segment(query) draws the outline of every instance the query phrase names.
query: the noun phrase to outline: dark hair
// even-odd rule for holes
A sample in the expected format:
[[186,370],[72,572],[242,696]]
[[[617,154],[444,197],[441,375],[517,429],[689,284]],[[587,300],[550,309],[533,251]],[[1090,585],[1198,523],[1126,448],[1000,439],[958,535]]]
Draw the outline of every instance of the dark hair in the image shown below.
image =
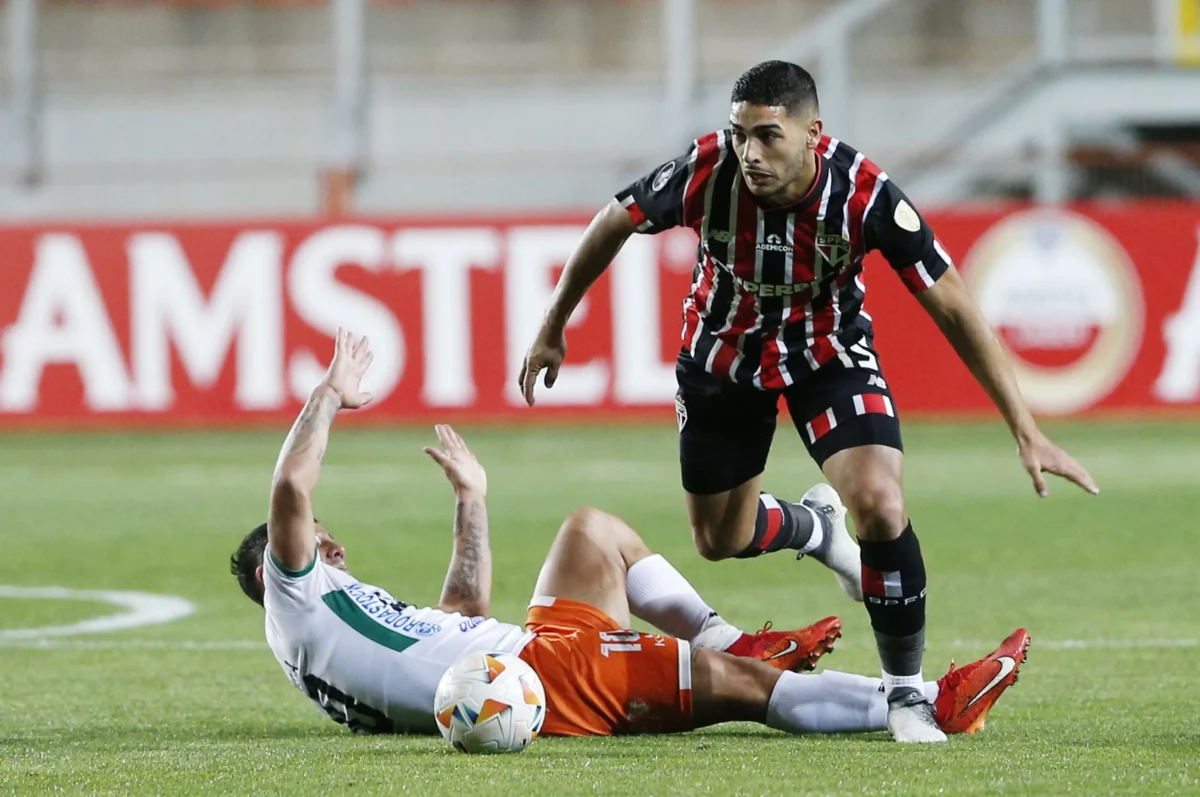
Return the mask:
[[803,108],[809,108],[815,112],[820,110],[815,82],[811,74],[800,66],[787,62],[774,60],[760,63],[752,67],[740,76],[733,86],[731,103],[745,102],[753,105],[770,106],[783,106],[790,115]]
[[230,571],[237,579],[239,585],[244,593],[259,605],[263,605],[262,589],[256,576],[257,568],[262,565],[265,549],[268,541],[267,524],[263,523],[247,534],[230,560]]

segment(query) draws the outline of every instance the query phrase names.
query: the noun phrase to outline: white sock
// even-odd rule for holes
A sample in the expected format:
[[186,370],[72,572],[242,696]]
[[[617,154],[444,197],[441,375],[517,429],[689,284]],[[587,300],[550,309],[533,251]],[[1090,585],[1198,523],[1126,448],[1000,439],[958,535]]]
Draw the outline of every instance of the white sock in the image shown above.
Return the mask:
[[882,680],[888,693],[899,687],[911,687],[919,690],[923,688],[925,684],[922,671],[920,669],[915,675],[907,676],[898,676],[882,671]]
[[[792,733],[826,733],[879,731],[886,729],[888,707],[882,680],[834,671],[825,671],[815,675],[784,672],[777,683],[769,701],[766,725]],[[929,701],[935,701],[938,693],[936,681],[922,684]]]
[[833,671],[825,671],[815,675],[784,672],[776,684],[769,701],[766,724],[770,727],[798,734],[809,733],[865,732],[886,729],[887,707],[885,696],[879,690],[880,680]]
[[727,623],[708,606],[694,588],[663,556],[655,554],[638,561],[629,568],[626,577],[626,591],[632,613],[669,635],[693,642],[699,647],[724,650],[741,636],[741,631]]
[[708,649],[718,651],[727,651],[744,633],[741,629],[726,622],[718,615],[714,614],[707,623],[705,628],[695,637],[691,641],[693,647],[699,649]]
[[793,505],[808,512],[811,516],[813,529],[810,537],[808,541],[799,551],[799,553],[807,554],[815,550],[821,546],[824,541],[824,528],[821,517],[810,507],[798,503]]

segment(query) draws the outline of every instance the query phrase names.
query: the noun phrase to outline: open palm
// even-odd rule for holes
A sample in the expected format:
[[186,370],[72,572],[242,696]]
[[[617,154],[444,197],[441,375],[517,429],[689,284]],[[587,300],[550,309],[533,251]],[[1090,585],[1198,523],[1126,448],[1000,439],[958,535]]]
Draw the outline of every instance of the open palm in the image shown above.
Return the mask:
[[339,327],[337,333],[334,356],[327,372],[324,382],[339,395],[342,409],[357,409],[371,403],[374,399],[373,395],[361,391],[360,381],[373,360],[368,338],[364,336],[360,338]]
[[457,433],[448,425],[441,424],[434,426],[442,448],[425,447],[424,451],[442,467],[447,477],[457,492],[471,492],[485,497],[487,489],[487,479],[485,470]]

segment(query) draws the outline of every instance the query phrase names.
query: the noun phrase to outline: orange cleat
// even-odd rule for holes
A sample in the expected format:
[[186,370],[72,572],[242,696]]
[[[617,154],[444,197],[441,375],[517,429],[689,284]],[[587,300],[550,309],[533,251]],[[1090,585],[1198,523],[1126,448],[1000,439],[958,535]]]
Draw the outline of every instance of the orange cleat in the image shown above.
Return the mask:
[[762,661],[780,670],[797,672],[814,669],[820,658],[833,650],[834,643],[841,635],[842,624],[838,617],[829,617],[802,629],[787,631],[771,631],[771,623],[767,623],[761,631],[755,634],[744,634],[725,651],[730,654]]
[[973,734],[984,728],[988,713],[1004,691],[1017,681],[1019,669],[1026,659],[1031,639],[1026,629],[1017,629],[998,648],[986,657],[957,669],[952,661],[949,672],[938,681],[939,690],[935,705],[935,720],[946,734]]

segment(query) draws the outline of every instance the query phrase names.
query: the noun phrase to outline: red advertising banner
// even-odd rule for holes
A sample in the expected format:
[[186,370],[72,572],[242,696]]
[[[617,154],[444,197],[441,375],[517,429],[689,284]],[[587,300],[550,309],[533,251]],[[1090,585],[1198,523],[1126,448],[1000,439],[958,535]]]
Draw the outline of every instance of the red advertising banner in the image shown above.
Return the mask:
[[[691,230],[632,238],[571,320],[568,361],[554,390],[539,389],[538,407],[526,409],[515,386],[518,369],[563,264],[587,223],[585,216],[554,219],[359,220],[331,223],[277,222],[191,225],[74,225],[0,228],[0,427],[220,425],[287,421],[322,374],[338,324],[370,336],[376,357],[366,385],[379,402],[358,418],[365,423],[484,419],[536,421],[556,417],[673,417],[674,357],[679,347],[680,305],[689,285],[696,243]],[[1036,411],[1046,414],[1200,408],[1200,207],[1188,203],[1112,207],[929,214],[940,239],[958,263],[982,310],[1013,354],[1023,389]],[[902,413],[951,415],[987,411],[988,400],[887,265],[872,255],[866,268],[867,306],[877,324],[877,347]]]

